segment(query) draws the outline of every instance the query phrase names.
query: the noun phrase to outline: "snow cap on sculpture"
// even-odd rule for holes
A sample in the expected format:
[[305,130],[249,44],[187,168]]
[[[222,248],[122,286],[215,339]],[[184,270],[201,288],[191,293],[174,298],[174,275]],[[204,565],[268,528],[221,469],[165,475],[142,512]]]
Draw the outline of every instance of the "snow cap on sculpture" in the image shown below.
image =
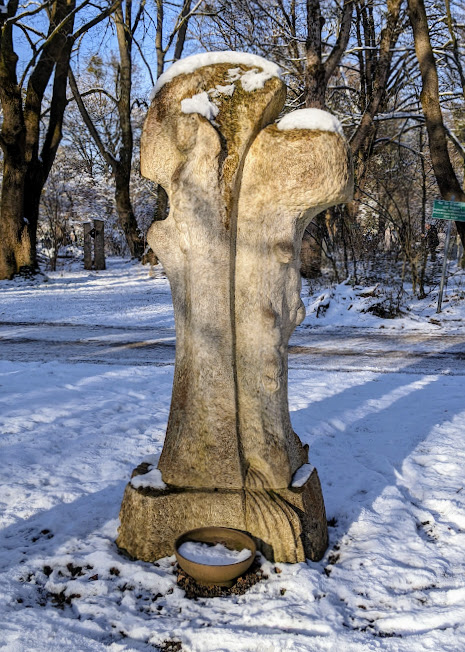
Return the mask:
[[215,64],[231,64],[231,68],[238,64],[242,66],[246,66],[253,70],[256,68],[260,69],[254,73],[248,73],[245,79],[250,79],[253,74],[258,75],[260,85],[255,88],[249,88],[249,90],[255,90],[259,87],[263,87],[264,82],[271,77],[276,77],[281,78],[281,70],[277,65],[257,55],[234,51],[218,51],[193,55],[177,61],[170,66],[168,70],[159,77],[150,95],[150,100],[153,100],[155,96],[164,85],[173,80],[176,76],[186,74],[191,74],[202,67],[211,66]]
[[152,103],[147,116],[141,143],[141,173],[164,186],[168,193],[172,175],[186,160],[187,152],[193,157],[197,151],[211,147],[211,160],[220,155],[223,147],[220,140],[225,139],[228,151],[227,160],[220,171],[225,173],[225,185],[234,184],[233,174],[241,157],[258,131],[264,126],[275,120],[284,105],[286,90],[281,80],[279,67],[256,55],[227,51],[199,54],[175,62],[158,80],[152,92]]
[[302,129],[332,132],[338,133],[339,135],[344,136],[341,124],[337,118],[332,114],[317,108],[309,108],[296,110],[287,114],[276,123],[279,130]]

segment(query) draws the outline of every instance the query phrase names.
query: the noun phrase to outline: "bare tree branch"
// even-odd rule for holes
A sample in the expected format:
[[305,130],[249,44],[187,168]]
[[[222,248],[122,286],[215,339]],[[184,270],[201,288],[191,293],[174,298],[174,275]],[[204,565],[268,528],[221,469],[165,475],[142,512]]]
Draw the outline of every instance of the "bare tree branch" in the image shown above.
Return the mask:
[[116,159],[108,151],[104,145],[96,128],[86,108],[78,89],[74,73],[70,67],[68,75],[69,80],[74,99],[79,109],[82,118],[87,128],[91,134],[103,158],[110,168],[113,169],[116,163]]
[[334,73],[346,49],[349,40],[353,9],[354,5],[354,0],[344,0],[343,10],[341,20],[341,25],[336,43],[324,64],[325,74],[326,84]]

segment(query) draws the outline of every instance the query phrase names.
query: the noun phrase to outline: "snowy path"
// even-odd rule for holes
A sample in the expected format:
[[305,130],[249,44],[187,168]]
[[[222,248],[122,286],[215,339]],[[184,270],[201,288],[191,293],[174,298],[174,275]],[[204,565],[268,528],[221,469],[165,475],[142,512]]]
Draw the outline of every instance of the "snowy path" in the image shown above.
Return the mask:
[[167,421],[173,372],[174,330],[166,278],[148,279],[145,269],[116,263],[100,276],[81,272],[54,276],[49,283],[35,286],[5,282],[0,288],[0,553],[0,649],[10,652],[152,652],[167,641],[180,641],[184,652],[361,652],[381,650],[392,652],[465,652],[465,422],[464,373],[465,334],[421,323],[404,333],[398,321],[380,322],[384,329],[339,327],[334,317],[330,328],[301,328],[293,338],[290,351],[289,396],[293,428],[310,447],[310,460],[319,470],[330,528],[330,546],[322,562],[294,565],[262,563],[268,577],[243,596],[190,601],[177,586],[170,557],[155,565],[122,558],[115,546],[119,507],[126,482],[136,463],[161,450]]
[[[366,329],[349,328],[333,330],[314,328],[300,329],[292,336],[289,349],[289,368],[305,367],[311,369],[357,371],[367,370],[384,372],[431,373],[465,375],[465,335],[441,334],[405,333],[398,330],[388,333]],[[159,365],[174,364],[175,348],[175,332],[173,327],[142,327],[95,326],[49,323],[0,323],[0,359],[37,362],[59,361],[72,363],[85,362],[113,365]]]
[[26,359],[30,361],[43,362],[58,361],[71,363],[90,362],[101,364],[153,365],[174,364],[175,350],[175,333],[174,328],[149,329],[145,328],[136,329],[102,326],[93,327],[87,326],[52,324],[32,324],[0,324],[0,359],[20,361]]

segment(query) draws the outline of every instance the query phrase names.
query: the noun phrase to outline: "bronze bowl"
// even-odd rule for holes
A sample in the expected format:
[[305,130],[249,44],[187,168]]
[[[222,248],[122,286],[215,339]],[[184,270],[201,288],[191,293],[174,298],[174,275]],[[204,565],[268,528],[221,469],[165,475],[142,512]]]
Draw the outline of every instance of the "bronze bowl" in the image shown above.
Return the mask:
[[[175,540],[175,554],[180,567],[200,584],[205,585],[214,585],[230,587],[234,584],[234,580],[245,573],[254,561],[256,552],[256,545],[250,536],[241,531],[222,527],[203,527],[185,532]],[[226,565],[210,565],[191,561],[182,556],[178,550],[181,545],[188,541],[207,543],[215,545],[219,543],[232,550],[241,550],[245,547],[251,551],[251,555],[246,560]]]

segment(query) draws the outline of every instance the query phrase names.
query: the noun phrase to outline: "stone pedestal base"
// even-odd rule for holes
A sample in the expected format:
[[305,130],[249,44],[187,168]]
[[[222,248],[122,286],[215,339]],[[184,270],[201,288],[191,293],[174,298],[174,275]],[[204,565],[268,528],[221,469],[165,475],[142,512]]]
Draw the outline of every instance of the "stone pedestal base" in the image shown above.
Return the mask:
[[[271,561],[292,563],[301,562],[308,558],[316,562],[322,557],[327,547],[328,541],[326,516],[319,478],[315,468],[306,483],[301,488],[251,490],[247,489],[230,490],[222,489],[215,490],[191,489],[169,487],[163,490],[147,488],[135,489],[130,483],[126,487],[120,513],[120,525],[117,545],[132,557],[146,561],[151,561],[174,554],[174,540],[187,530],[205,526],[222,526],[246,531],[253,537],[259,550]],[[148,469],[142,465],[133,473],[139,475]]]

